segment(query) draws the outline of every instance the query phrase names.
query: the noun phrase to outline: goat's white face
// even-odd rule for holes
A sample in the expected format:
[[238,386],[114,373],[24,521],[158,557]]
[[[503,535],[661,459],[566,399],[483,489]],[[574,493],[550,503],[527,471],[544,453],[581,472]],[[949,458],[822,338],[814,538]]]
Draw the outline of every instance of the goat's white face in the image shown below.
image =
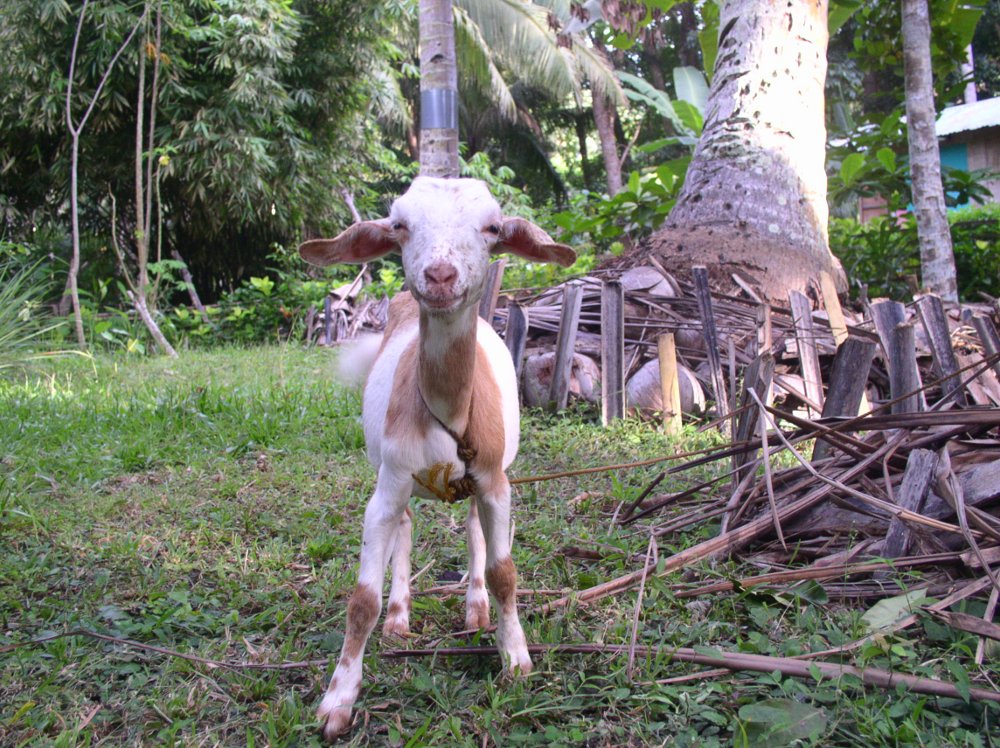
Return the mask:
[[319,239],[306,242],[298,249],[305,260],[318,265],[367,262],[394,251],[401,251],[404,270],[411,291],[424,309],[433,314],[446,314],[479,302],[491,254],[508,251],[536,262],[554,262],[568,267],[576,258],[570,247],[556,243],[540,228],[522,218],[504,218],[498,204],[482,181],[470,179],[445,179],[418,177],[406,193],[394,202],[388,218],[354,224],[334,239]]
[[478,302],[481,295],[491,252],[498,243],[503,224],[500,207],[483,183],[475,180],[446,180],[418,178],[407,192],[393,203],[388,220],[392,233],[401,251],[404,270],[411,291],[423,307],[429,311],[448,312]]

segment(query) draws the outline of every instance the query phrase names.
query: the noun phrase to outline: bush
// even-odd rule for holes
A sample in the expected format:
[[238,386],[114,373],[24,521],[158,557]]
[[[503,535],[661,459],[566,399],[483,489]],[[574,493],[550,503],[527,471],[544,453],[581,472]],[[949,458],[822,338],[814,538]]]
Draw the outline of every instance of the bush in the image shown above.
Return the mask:
[[49,283],[38,262],[27,262],[32,253],[29,248],[16,244],[0,243],[0,371],[20,367],[39,355],[39,348],[43,346],[44,336],[60,325],[60,321],[54,321],[43,302]]
[[[849,219],[833,219],[830,224],[830,245],[833,252],[842,262],[852,286],[868,286],[868,296],[886,296],[892,298],[908,298],[919,286],[920,260],[915,221],[911,213],[900,219],[889,216],[876,218],[865,224]],[[952,211],[948,214],[954,248],[959,294],[963,300],[977,300],[981,292],[995,298],[1000,295],[1000,254],[994,250],[1000,238],[1000,205],[991,204]]]

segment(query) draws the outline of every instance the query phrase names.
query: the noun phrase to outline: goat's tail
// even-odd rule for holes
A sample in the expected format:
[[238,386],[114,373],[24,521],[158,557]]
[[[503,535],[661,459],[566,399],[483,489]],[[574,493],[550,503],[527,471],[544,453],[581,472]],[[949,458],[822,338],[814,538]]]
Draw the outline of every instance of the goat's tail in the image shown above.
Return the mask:
[[345,385],[354,386],[361,386],[365,381],[373,365],[381,346],[383,335],[378,334],[363,335],[352,341],[343,344],[338,348],[337,369],[337,379]]

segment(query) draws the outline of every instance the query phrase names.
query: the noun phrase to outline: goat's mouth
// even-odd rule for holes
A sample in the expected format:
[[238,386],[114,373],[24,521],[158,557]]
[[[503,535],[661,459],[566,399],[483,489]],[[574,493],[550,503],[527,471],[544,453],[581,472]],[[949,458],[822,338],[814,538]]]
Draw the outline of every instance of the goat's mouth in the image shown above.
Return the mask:
[[432,295],[414,292],[414,294],[421,306],[433,312],[444,313],[454,311],[465,304],[467,293],[462,293],[456,294]]

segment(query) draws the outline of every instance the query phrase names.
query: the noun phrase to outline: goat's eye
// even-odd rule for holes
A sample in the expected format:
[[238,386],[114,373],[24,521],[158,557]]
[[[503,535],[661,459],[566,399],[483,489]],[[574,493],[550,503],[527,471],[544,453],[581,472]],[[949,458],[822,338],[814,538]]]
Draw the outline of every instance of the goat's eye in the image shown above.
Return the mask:
[[486,227],[485,231],[496,236],[499,236],[501,230],[499,224],[491,224]]
[[397,221],[392,223],[392,229],[396,231],[405,230],[407,227],[403,222]]

